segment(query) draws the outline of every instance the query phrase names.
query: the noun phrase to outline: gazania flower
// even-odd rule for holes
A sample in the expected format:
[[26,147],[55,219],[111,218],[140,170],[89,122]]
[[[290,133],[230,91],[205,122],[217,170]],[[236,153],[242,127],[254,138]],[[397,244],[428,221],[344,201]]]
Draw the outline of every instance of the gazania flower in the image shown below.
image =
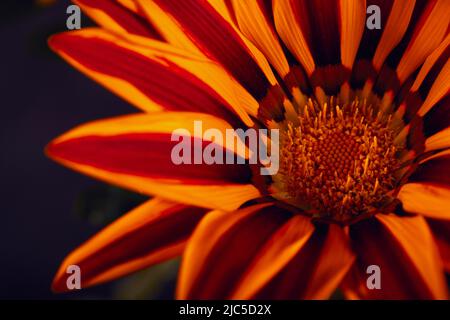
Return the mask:
[[[188,0],[80,0],[76,2],[100,27],[54,35],[49,45],[70,64],[138,108],[140,113],[85,124],[59,137],[48,146],[48,155],[63,165],[110,183],[152,196],[150,200],[113,223],[68,256],[55,277],[53,287],[57,291],[65,291],[68,265],[80,266],[82,287],[103,283],[182,254],[177,291],[177,298],[327,298],[339,287],[347,298],[447,298],[444,270],[450,271],[450,39],[449,32],[450,0],[421,1],[293,0],[254,1]],[[274,176],[261,176],[255,165],[225,164],[175,165],[171,160],[171,132],[181,127],[192,133],[194,121],[201,120],[204,129],[255,128],[280,129],[280,169]],[[366,29],[366,9],[369,4],[380,5],[382,30]],[[377,265],[381,273],[381,288],[367,288],[368,267]],[[203,140],[202,145],[220,142]]]

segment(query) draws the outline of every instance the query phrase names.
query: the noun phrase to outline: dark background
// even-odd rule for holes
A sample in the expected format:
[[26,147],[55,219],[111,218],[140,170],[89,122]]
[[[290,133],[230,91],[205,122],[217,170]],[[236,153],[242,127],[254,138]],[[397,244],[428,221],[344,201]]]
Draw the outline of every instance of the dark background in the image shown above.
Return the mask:
[[[51,280],[63,258],[70,252],[103,226],[144,199],[140,197],[106,185],[59,166],[44,155],[44,146],[54,138],[77,125],[93,120],[137,111],[72,68],[48,49],[46,41],[49,35],[66,30],[66,11],[69,1],[2,1],[0,3],[0,91],[1,95],[0,156],[0,215],[0,298],[8,299],[141,298],[171,298],[177,262],[170,262],[115,283],[68,294],[56,295],[50,291]],[[90,25],[87,16],[82,16],[82,27]]]

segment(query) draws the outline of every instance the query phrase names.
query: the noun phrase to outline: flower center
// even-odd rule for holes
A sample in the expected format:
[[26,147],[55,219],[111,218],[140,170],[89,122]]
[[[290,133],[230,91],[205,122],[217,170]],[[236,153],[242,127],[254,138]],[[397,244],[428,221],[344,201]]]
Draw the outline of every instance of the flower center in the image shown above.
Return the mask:
[[401,148],[394,143],[396,133],[393,127],[392,117],[366,103],[356,100],[349,104],[340,107],[331,100],[330,105],[324,104],[320,106],[310,100],[296,118],[286,119],[280,126],[282,133],[280,143],[280,171],[274,178],[274,187],[277,191],[274,196],[299,207],[314,216],[338,222],[346,222],[364,214],[370,213],[386,205],[390,200],[389,193],[395,188],[396,180],[394,172],[398,166],[397,156]]

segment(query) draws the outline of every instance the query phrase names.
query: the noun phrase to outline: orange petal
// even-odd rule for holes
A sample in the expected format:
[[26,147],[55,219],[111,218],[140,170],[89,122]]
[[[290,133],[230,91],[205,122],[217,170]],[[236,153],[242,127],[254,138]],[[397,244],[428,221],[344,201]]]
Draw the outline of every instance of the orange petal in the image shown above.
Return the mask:
[[449,148],[450,146],[450,127],[445,128],[447,129],[442,130],[437,133],[426,139],[425,144],[425,152],[436,150]]
[[276,28],[279,35],[283,41],[292,53],[302,65],[305,69],[308,75],[311,75],[315,68],[315,63],[307,41],[306,35],[302,30],[301,26],[296,16],[295,16],[291,1],[278,0],[274,0],[273,5],[274,19]]
[[340,0],[341,39],[340,47],[341,53],[341,60],[343,65],[348,68],[352,69],[362,36],[365,29],[366,19],[366,1],[354,1]]
[[249,51],[265,75],[271,84],[274,85],[278,84],[278,82],[271,67],[268,62],[264,54],[245,36],[242,33],[238,28],[235,20],[234,15],[231,4],[228,0],[207,0],[208,3],[218,12],[220,16],[224,18],[233,28],[247,47]]
[[351,250],[349,243],[348,237],[342,228],[336,225],[321,226],[316,230],[312,236],[297,254],[295,258],[290,261],[288,265],[261,290],[256,297],[258,299],[327,299],[334,292],[354,261],[354,255]]
[[401,82],[405,81],[425,60],[439,45],[445,37],[449,25],[448,12],[450,12],[450,2],[446,0],[429,1],[425,12],[417,24],[410,42],[403,55],[397,67],[397,74]]
[[[391,52],[399,43],[407,31],[415,6],[415,1],[407,0],[394,0],[386,25],[383,28],[383,33],[380,40],[373,58],[373,64],[378,71],[380,70],[387,57]],[[374,31],[369,30],[370,32]]]
[[422,215],[433,218],[450,220],[450,190],[449,186],[427,183],[407,183],[401,187],[398,197],[402,202],[405,211]]
[[410,90],[414,92],[418,90],[433,67],[442,59],[448,59],[449,54],[446,51],[448,50],[450,43],[450,35],[449,33],[442,42],[428,57],[425,61],[420,70]]
[[109,281],[179,255],[182,251],[186,241],[197,224],[206,213],[204,209],[186,206],[159,199],[153,199],[136,208],[101,231],[69,255],[61,265],[53,281],[52,290],[60,292],[68,290],[66,282],[71,273],[67,273],[68,266],[77,265],[81,270],[81,284],[83,288]]
[[447,80],[450,76],[450,65],[449,61],[450,55],[450,34],[441,44],[427,59],[420,70],[410,90],[408,85],[403,91],[409,90],[407,94],[402,94],[400,99],[404,101],[406,114],[403,116],[408,122],[415,117],[419,116],[423,118],[423,133],[426,138],[446,128],[450,125],[450,117],[447,116],[450,105],[450,87]]
[[184,253],[178,281],[177,294],[178,299],[199,299],[224,298],[229,297],[242,275],[253,260],[258,251],[283,224],[290,218],[291,214],[285,210],[275,207],[270,204],[261,204],[241,209],[235,212],[227,213],[218,211],[210,213],[200,224],[192,236]]
[[[342,285],[347,296],[351,298],[374,299],[447,299],[447,290],[441,262],[433,237],[424,218],[419,216],[411,217],[402,217],[392,214],[388,215],[378,214],[375,218],[363,221],[352,226],[350,234],[357,257],[356,263]],[[366,282],[371,274],[365,273],[370,265],[377,265],[380,269],[381,289],[368,289]]]
[[428,94],[428,95],[423,104],[418,111],[419,116],[424,116],[435,104],[439,102],[442,98],[450,93],[450,58],[445,64],[441,71],[435,80]]

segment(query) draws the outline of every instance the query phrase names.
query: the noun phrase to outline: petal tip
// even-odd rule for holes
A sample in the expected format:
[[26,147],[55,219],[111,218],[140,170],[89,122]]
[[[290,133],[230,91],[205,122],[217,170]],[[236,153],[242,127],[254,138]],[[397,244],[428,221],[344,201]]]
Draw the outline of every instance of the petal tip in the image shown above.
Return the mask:
[[54,139],[44,147],[44,154],[49,158],[56,161],[59,157],[58,156],[57,148],[57,144]]
[[48,37],[47,42],[48,46],[54,51],[58,51],[58,44],[60,43],[61,35],[62,34],[55,34]]
[[68,292],[68,289],[66,283],[66,278],[65,274],[60,271],[58,271],[58,272],[53,279],[52,283],[51,284],[51,291],[56,294]]

